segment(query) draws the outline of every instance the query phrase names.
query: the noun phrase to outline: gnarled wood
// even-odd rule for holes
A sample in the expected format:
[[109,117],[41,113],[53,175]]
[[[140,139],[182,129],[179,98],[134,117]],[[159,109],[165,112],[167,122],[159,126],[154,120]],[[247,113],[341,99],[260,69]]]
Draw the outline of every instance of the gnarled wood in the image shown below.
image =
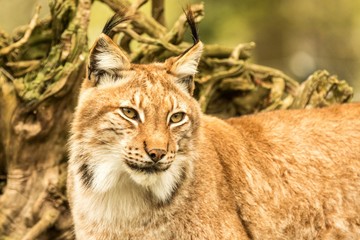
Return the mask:
[[[6,185],[0,198],[0,231],[2,238],[7,237],[11,239],[60,239],[54,234],[71,230],[71,222],[64,217],[69,215],[65,195],[66,157],[66,149],[67,131],[77,97],[77,90],[83,78],[87,50],[86,35],[89,12],[91,3],[86,0],[82,0],[76,5],[70,1],[57,1],[52,3],[52,25],[53,38],[49,45],[49,55],[40,60],[36,60],[40,67],[33,71],[21,75],[15,69],[22,69],[22,54],[17,55],[23,47],[27,47],[32,38],[31,32],[27,31],[21,40],[2,49],[5,53],[12,45],[11,50],[18,48],[17,53],[13,55],[11,64],[6,65],[10,69],[4,69],[0,73],[1,95],[1,119],[0,126],[2,134],[1,138],[2,154],[2,167],[6,167]],[[29,27],[35,35],[38,25],[35,16]]]

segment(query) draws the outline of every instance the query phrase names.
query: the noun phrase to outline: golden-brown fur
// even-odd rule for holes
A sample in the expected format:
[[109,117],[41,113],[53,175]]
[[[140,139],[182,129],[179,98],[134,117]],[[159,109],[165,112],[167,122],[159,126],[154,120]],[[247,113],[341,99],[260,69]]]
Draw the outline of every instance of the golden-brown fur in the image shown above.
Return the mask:
[[[202,44],[199,40],[184,54],[161,63],[142,65],[131,64],[127,58],[108,36],[102,34],[92,49],[88,75],[83,84],[71,131],[68,189],[77,240],[138,239],[360,239],[360,104],[346,104],[322,109],[277,111],[224,120],[202,114],[196,101],[192,97],[193,79],[202,49]],[[165,155],[155,161],[150,155],[151,150],[161,150]],[[185,113],[180,122],[170,120],[175,113]],[[136,115],[126,115],[129,108],[135,111]]]

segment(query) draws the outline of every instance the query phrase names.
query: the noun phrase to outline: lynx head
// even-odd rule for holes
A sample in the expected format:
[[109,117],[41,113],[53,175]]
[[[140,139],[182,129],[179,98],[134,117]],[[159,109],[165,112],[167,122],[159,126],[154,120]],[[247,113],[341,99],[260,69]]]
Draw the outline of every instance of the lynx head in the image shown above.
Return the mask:
[[179,56],[170,58],[163,63],[141,64],[132,64],[127,56],[112,40],[109,35],[111,29],[121,21],[116,15],[109,20],[90,52],[87,76],[83,83],[75,116],[72,129],[71,148],[71,158],[76,166],[77,175],[83,187],[95,192],[105,192],[110,191],[125,181],[131,181],[141,188],[152,193],[159,201],[166,201],[191,167],[191,161],[196,143],[199,125],[200,111],[197,103],[192,97],[194,86],[193,77],[196,72],[203,46],[198,38],[192,14],[188,13],[188,21],[193,33],[194,45]]

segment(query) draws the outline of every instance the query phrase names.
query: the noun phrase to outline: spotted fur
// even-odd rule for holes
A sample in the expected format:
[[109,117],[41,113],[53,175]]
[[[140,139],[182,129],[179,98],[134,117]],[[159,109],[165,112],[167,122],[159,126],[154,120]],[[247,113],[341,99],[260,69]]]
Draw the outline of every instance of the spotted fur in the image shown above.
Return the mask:
[[[278,111],[231,119],[225,121],[202,114],[197,102],[192,98],[193,87],[193,76],[196,72],[203,46],[196,32],[194,46],[180,56],[171,58],[162,63],[143,65],[131,64],[125,53],[107,35],[118,21],[115,17],[107,25],[92,48],[89,59],[88,78],[83,83],[71,130],[68,190],[76,236],[80,240],[141,239],[360,239],[360,104],[351,104],[311,110]],[[167,154],[155,162],[149,153],[153,151]],[[177,113],[185,113],[179,122],[171,122],[172,116]],[[192,15],[188,14],[193,30]]]

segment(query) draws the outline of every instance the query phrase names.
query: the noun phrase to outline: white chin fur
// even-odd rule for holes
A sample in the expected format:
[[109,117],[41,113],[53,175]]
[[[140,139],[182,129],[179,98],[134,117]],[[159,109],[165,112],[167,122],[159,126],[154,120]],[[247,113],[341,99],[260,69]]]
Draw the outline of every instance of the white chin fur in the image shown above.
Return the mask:
[[94,149],[91,161],[89,164],[92,171],[92,176],[91,187],[94,192],[103,193],[107,192],[116,187],[122,175],[126,174],[125,169],[124,163],[121,159],[121,153],[110,149],[101,149],[103,150]]
[[130,170],[128,171],[131,179],[139,185],[147,189],[156,197],[159,202],[165,202],[170,199],[174,191],[179,183],[182,179],[183,171],[183,167],[184,163],[182,158],[177,158],[172,164],[169,169],[163,172],[155,173],[147,173],[137,172]]
[[108,162],[103,162],[97,165],[94,169],[93,174],[93,178],[92,187],[94,191],[103,193],[108,191],[114,187],[115,187],[118,182],[123,171],[121,166],[120,161],[106,161]]
[[101,153],[99,159],[93,158],[92,164],[93,176],[91,188],[96,193],[116,192],[120,189],[125,190],[118,184],[123,184],[123,180],[127,178],[129,180],[134,182],[138,186],[140,191],[146,190],[151,192],[154,197],[160,202],[165,202],[169,200],[182,179],[185,164],[187,169],[192,166],[191,161],[183,156],[177,156],[175,160],[170,167],[170,168],[163,172],[153,173],[140,172],[134,171],[127,167],[125,163],[117,156]]

